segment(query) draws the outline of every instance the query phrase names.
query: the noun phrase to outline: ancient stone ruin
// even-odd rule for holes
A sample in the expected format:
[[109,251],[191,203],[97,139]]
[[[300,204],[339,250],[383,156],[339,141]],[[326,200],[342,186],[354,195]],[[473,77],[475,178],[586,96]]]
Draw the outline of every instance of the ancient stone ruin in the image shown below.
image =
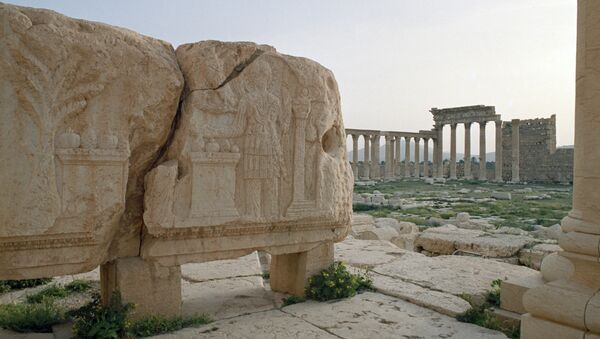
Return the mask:
[[[434,129],[415,132],[386,131],[353,129],[347,129],[346,134],[352,136],[353,145],[351,162],[354,173],[355,180],[386,179],[401,177],[426,177],[455,179],[459,178],[516,182],[535,182],[552,181],[569,183],[573,181],[573,148],[556,148],[556,120],[554,115],[547,119],[539,119],[502,121],[494,106],[475,105],[440,109],[434,107],[430,110],[434,119]],[[486,131],[485,127],[488,122],[495,122],[495,162],[486,161]],[[479,125],[479,154],[474,165],[471,151],[471,127],[474,122]],[[465,143],[462,161],[457,162],[456,129],[458,124],[463,124],[465,131],[464,139]],[[450,158],[446,163],[443,159],[443,129],[444,125],[450,125]],[[385,136],[385,159],[379,159],[380,139]],[[364,152],[363,159],[359,160],[359,148],[358,141],[362,134],[364,142]],[[404,138],[405,156],[401,157],[401,142]],[[432,140],[433,156],[429,156],[430,144],[428,140]],[[419,158],[423,148],[423,159]]]
[[136,314],[179,314],[181,306],[180,264],[239,257],[260,249],[272,254],[271,283],[273,290],[302,295],[307,277],[333,262],[333,243],[346,237],[351,217],[352,173],[346,158],[344,129],[337,85],[332,72],[312,60],[280,54],[273,47],[246,42],[234,43],[207,41],[182,45],[175,51],[168,43],[105,24],[72,19],[51,11],[0,4],[1,97],[0,156],[0,279],[38,278],[89,271],[100,265],[103,298],[118,288],[126,301],[137,303]]

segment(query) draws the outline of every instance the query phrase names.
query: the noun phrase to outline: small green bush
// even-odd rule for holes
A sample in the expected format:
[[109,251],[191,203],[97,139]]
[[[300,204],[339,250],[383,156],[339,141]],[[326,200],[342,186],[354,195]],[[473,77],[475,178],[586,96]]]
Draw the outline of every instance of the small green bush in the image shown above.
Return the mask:
[[282,299],[283,305],[282,305],[283,307],[299,303],[306,301],[306,299],[302,297],[294,296],[293,295]]
[[95,294],[92,301],[77,310],[70,313],[74,320],[73,330],[74,338],[83,338],[116,339],[125,337],[130,324],[127,320],[128,314],[133,307],[133,304],[123,304],[121,296],[119,292],[114,292],[109,302],[106,306],[101,303],[99,294]]
[[14,280],[8,280],[0,281],[0,293],[7,292],[11,290],[15,290],[29,288],[49,283],[53,279],[49,278],[39,278],[41,279],[36,279]]
[[310,278],[306,291],[307,298],[323,301],[335,299],[339,299],[354,296],[358,292],[363,290],[372,289],[372,281],[366,273],[362,275],[350,273],[342,262],[335,262],[328,268],[322,271],[316,275]]
[[501,306],[500,305],[500,296],[502,279],[497,279],[493,281],[492,280],[491,286],[492,288],[488,293],[486,297],[486,302],[491,305],[497,307]]
[[156,316],[147,317],[133,322],[127,331],[127,337],[137,338],[142,337],[146,337],[170,332],[178,330],[186,327],[204,325],[213,321],[206,315],[200,315],[193,317],[186,318],[178,317],[168,318]]
[[90,289],[92,286],[90,282],[89,281],[81,280],[75,280],[65,285],[64,288],[67,291],[71,293],[76,293],[83,292]]
[[353,210],[354,212],[367,211],[373,210],[377,208],[376,206],[369,205],[361,203],[357,203],[353,204]]
[[19,332],[43,332],[47,333],[52,332],[52,326],[65,321],[65,312],[60,308],[56,306],[49,300],[42,303],[30,304],[10,304],[0,305],[0,327]]

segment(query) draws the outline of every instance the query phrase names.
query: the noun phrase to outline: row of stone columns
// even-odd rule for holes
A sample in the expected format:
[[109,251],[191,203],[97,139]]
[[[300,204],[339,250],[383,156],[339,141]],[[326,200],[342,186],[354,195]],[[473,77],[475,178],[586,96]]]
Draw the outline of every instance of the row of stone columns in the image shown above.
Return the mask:
[[[400,136],[396,135],[385,135],[385,178],[389,179],[402,176],[411,177],[430,176],[429,169],[429,137]],[[381,135],[377,134],[362,134],[364,141],[364,155],[362,179],[381,179],[379,152],[380,139]],[[358,140],[361,134],[350,134],[352,137],[353,153],[351,166],[356,179],[359,176],[358,165]],[[404,173],[400,173],[398,166],[400,163],[400,147],[402,138],[405,138],[405,148]],[[410,159],[411,149],[410,145],[411,139],[414,139],[414,169],[411,173]],[[422,172],[420,162],[420,141],[422,138],[424,142],[424,155]]]
[[[435,143],[437,152],[434,151],[434,164],[436,177],[442,178],[444,174],[443,169],[443,125],[439,124],[435,128],[437,136]],[[480,152],[479,156],[480,160],[479,177],[482,180],[486,180],[487,176],[486,161],[486,121],[479,122],[480,130],[479,146]],[[465,122],[464,170],[464,177],[468,179],[472,178],[471,157],[471,122]],[[496,120],[496,161],[495,180],[502,181],[502,121]],[[450,179],[457,179],[456,165],[457,161],[456,132],[457,123],[453,123],[449,125],[451,129],[450,147],[449,176]]]

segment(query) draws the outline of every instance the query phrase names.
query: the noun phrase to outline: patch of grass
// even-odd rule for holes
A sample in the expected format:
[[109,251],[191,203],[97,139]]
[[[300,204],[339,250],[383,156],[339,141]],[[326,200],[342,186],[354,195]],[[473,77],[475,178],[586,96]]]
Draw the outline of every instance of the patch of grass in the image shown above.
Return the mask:
[[134,321],[127,330],[127,337],[136,338],[145,337],[162,334],[175,331],[183,328],[204,325],[213,321],[206,315],[199,315],[192,317],[176,317],[168,318],[157,316],[153,316]]
[[52,332],[52,326],[64,322],[66,318],[64,310],[56,306],[49,300],[42,303],[30,304],[10,304],[0,305],[0,327],[19,332],[41,332],[48,333]]
[[306,301],[306,298],[295,296],[292,295],[292,296],[287,297],[282,299],[283,305],[282,305],[283,307],[299,303]]
[[456,319],[461,322],[470,323],[490,329],[500,331],[507,335],[510,338],[516,339],[520,338],[520,330],[519,326],[513,326],[507,323],[502,322],[497,319],[493,312],[493,307],[496,307],[500,305],[500,287],[502,280],[500,279],[496,279],[491,284],[492,289],[487,293],[486,300],[482,305],[475,305],[467,295],[462,297],[471,304],[471,308],[464,313],[457,316]]
[[68,296],[74,293],[82,292],[87,290],[91,288],[91,284],[89,282],[80,280],[75,280],[63,286],[53,285],[46,288],[34,294],[27,295],[26,300],[29,303],[39,303],[46,299],[50,299],[63,298]]
[[46,284],[53,280],[50,278],[41,278],[39,279],[35,279],[13,280],[6,280],[0,281],[0,293],[7,292],[11,290],[16,290],[34,287]]
[[440,215],[441,218],[446,219],[450,219],[450,218],[455,216],[457,214],[454,212],[441,212]]
[[309,279],[308,285],[306,289],[306,297],[320,301],[324,301],[349,297],[353,296],[360,291],[372,289],[372,281],[367,272],[364,274],[354,274],[349,272],[344,264],[340,262],[334,262],[330,267],[322,271]]
[[370,205],[362,203],[354,203],[353,206],[353,210],[354,212],[369,211],[377,209],[377,206]]

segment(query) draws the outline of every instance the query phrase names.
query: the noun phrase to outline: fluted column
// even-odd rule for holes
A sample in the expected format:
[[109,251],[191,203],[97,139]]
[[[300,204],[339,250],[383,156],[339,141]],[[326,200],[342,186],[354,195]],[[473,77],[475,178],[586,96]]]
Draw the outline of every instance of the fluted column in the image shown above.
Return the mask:
[[484,122],[480,122],[480,163],[479,176],[479,180],[487,180],[486,165],[486,134],[485,129],[487,121],[482,121]]
[[449,167],[450,175],[450,179],[455,179],[457,178],[456,173],[456,130],[457,124],[454,123],[450,125],[451,129],[450,151],[450,162]]
[[370,146],[370,139],[371,139],[370,135],[363,135],[364,143],[364,155],[363,168],[363,172],[364,178],[368,180],[370,177]]
[[394,172],[395,176],[400,176],[402,175],[399,167],[401,156],[401,137],[396,135],[395,140],[395,155]]
[[380,135],[376,134],[371,136],[371,160],[372,158],[371,167],[371,179],[380,179],[380,171],[381,167],[380,160]]
[[502,143],[502,121],[498,119],[495,123],[495,129],[496,134],[495,145],[495,181],[500,182],[503,180],[502,175],[503,158],[502,149],[503,148]]
[[385,173],[384,175],[386,179],[389,179],[393,177],[393,163],[394,151],[393,146],[394,148],[393,136],[389,135],[386,135],[385,138],[386,143],[385,146],[385,157],[386,155],[385,162]]
[[355,180],[358,180],[358,141],[359,135],[353,134],[351,135],[353,144],[352,168]]
[[405,166],[405,177],[409,177],[411,176],[410,165],[410,137],[405,137],[405,158],[404,162]]
[[414,139],[415,143],[414,148],[414,171],[413,176],[418,178],[420,175],[420,138],[416,137]]
[[574,273],[568,278],[557,280],[537,288],[531,289],[524,295],[523,303],[529,314],[522,315],[521,330],[521,337],[525,339],[552,338],[600,338],[600,132],[600,58],[597,54],[600,50],[600,2],[596,0],[578,0],[578,9],[575,118],[574,170],[573,201],[572,209],[567,217],[563,219],[561,225],[563,233],[559,242],[563,251],[557,253],[570,260],[574,267]]
[[514,119],[511,121],[512,129],[511,135],[512,139],[511,144],[512,156],[511,158],[512,162],[511,166],[512,170],[512,177],[511,181],[515,183],[520,182],[520,176],[519,172],[520,168],[520,130],[519,132],[520,120],[518,119]]
[[465,134],[464,157],[464,176],[467,180],[472,178],[471,171],[471,122],[466,122],[468,123],[464,123],[465,130]]
[[423,176],[425,177],[429,177],[429,151],[428,146],[429,142],[429,138],[424,138],[424,146],[423,169]]
[[443,167],[443,125],[439,125],[441,126],[436,126],[437,138],[437,153],[435,156],[437,160],[437,165],[435,171],[435,176],[439,178],[443,178],[444,174]]

